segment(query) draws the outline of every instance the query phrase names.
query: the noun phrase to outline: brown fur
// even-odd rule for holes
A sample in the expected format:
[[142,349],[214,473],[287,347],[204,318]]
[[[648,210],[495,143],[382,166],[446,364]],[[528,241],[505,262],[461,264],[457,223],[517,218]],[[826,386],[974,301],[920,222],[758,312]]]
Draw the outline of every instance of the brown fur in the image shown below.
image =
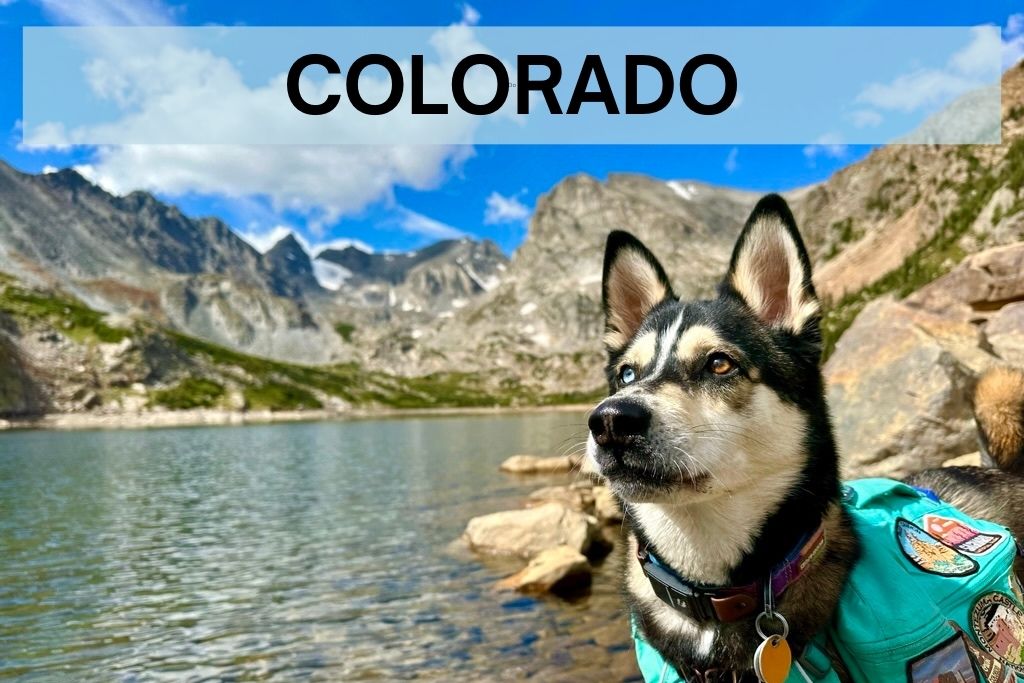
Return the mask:
[[1008,367],[996,367],[986,372],[978,382],[974,396],[975,417],[979,428],[979,435],[983,451],[993,460],[990,464],[1018,474],[1024,474],[1024,458],[1020,458],[1024,450],[1024,370]]

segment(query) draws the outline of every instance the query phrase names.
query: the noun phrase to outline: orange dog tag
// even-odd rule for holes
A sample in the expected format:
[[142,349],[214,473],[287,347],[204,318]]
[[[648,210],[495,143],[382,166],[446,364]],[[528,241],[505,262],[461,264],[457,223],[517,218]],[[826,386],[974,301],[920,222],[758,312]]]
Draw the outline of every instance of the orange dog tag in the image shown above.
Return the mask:
[[792,654],[787,641],[782,636],[774,635],[762,642],[755,652],[754,659],[754,670],[761,683],[785,683],[792,666]]

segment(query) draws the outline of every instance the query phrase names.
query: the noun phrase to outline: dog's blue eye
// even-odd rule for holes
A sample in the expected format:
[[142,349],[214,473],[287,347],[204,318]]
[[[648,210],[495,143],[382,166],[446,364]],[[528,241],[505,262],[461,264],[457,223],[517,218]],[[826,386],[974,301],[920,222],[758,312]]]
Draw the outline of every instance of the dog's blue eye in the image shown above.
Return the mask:
[[623,384],[629,384],[635,381],[636,377],[634,369],[631,366],[627,365],[620,370],[620,379]]

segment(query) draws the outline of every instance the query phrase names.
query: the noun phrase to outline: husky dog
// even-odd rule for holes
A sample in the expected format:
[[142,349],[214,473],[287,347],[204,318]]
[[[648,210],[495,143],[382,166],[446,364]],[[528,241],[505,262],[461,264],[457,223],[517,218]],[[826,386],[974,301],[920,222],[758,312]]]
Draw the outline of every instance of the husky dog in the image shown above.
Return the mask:
[[[628,532],[625,591],[635,628],[668,664],[690,680],[755,680],[751,660],[760,641],[754,626],[762,600],[703,601],[703,607],[731,618],[705,618],[676,609],[657,593],[641,560],[651,554],[659,565],[693,586],[730,587],[756,585],[806,539],[822,529],[829,542],[799,580],[790,584],[776,604],[789,622],[789,641],[795,654],[831,619],[847,575],[862,550],[841,500],[839,463],[821,374],[821,308],[813,286],[810,260],[787,204],[776,194],[758,202],[740,235],[715,299],[678,301],[662,266],[642,242],[619,230],[608,236],[603,272],[603,302],[606,319],[607,378],[611,394],[590,414],[586,467],[602,476],[623,505]],[[1024,529],[1024,480],[996,469],[949,468],[916,474],[911,483],[927,487],[972,515],[1000,522],[1020,537]],[[987,457],[1004,469],[1016,470],[1024,441],[1021,418],[1024,401],[1024,378],[1009,371],[979,384],[978,420]],[[849,678],[836,652],[828,652],[842,681]]]

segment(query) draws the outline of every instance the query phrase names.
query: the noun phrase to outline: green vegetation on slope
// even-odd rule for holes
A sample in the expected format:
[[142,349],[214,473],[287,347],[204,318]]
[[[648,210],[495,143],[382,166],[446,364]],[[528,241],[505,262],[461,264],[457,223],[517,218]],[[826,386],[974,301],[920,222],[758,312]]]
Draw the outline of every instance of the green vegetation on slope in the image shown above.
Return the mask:
[[1000,187],[1008,187],[1017,193],[1018,201],[1003,215],[1009,215],[1023,208],[1020,191],[1024,183],[1024,139],[1018,139],[1010,147],[998,172],[982,167],[978,159],[966,148],[961,148],[958,153],[968,163],[968,175],[964,182],[955,187],[957,194],[957,205],[946,217],[934,236],[912,253],[900,266],[873,283],[856,292],[846,295],[824,315],[822,322],[823,358],[827,360],[834,351],[837,342],[867,303],[886,294],[892,294],[902,298],[948,272],[964,258],[965,253],[958,243]]
[[[175,332],[166,332],[183,351],[194,357],[201,357],[229,372],[231,367],[240,370],[246,375],[238,379],[248,386],[280,384],[322,392],[356,405],[380,405],[395,408],[472,407],[526,405],[552,405],[577,402],[590,402],[596,397],[594,392],[554,394],[538,394],[514,379],[505,380],[496,388],[487,382],[487,378],[478,373],[440,372],[418,377],[401,377],[363,368],[355,363],[338,364],[327,366],[309,366],[250,356],[225,347]],[[290,409],[295,407],[291,399],[282,399],[275,409]],[[257,392],[253,394],[265,401],[267,396],[283,396],[279,393]],[[261,403],[263,407],[274,408]]]
[[347,343],[351,343],[353,334],[355,330],[355,326],[353,324],[344,322],[338,322],[333,326],[338,335]]
[[118,342],[132,335],[132,331],[111,327],[105,323],[103,314],[89,308],[79,300],[67,296],[54,293],[43,293],[23,288],[14,284],[12,278],[6,277],[0,281],[0,310],[16,318],[47,322],[56,329],[75,341],[84,342],[93,340],[106,343]]
[[322,408],[322,403],[318,400],[308,391],[295,385],[271,381],[262,384],[246,386],[243,391],[246,407],[255,410],[288,410],[317,409]]
[[825,256],[826,261],[834,257],[847,245],[860,239],[863,235],[863,229],[855,227],[853,217],[848,217],[842,220],[834,222],[831,227],[832,231],[836,234],[836,238]]
[[[204,377],[188,377],[167,388],[150,390],[149,404],[174,410],[213,407],[223,404],[229,385],[239,385],[247,406],[252,409],[285,410],[322,408],[318,395],[332,396],[357,406],[377,405],[396,408],[478,407],[528,405],[553,405],[597,400],[596,392],[538,394],[515,378],[504,379],[497,385],[482,373],[440,372],[418,377],[403,377],[366,369],[355,363],[315,366],[284,362],[253,356],[171,330],[155,328],[148,324],[138,324],[132,329],[116,328],[104,323],[104,315],[66,293],[34,290],[18,285],[13,277],[0,273],[0,312],[8,314],[22,326],[46,324],[81,344],[114,343],[139,334],[156,334],[167,338],[180,350],[204,368]],[[338,323],[335,330],[349,340],[355,328],[347,323]]]
[[220,383],[207,379],[190,377],[169,388],[153,391],[150,396],[150,404],[159,405],[174,410],[214,407],[225,394],[225,389]]

